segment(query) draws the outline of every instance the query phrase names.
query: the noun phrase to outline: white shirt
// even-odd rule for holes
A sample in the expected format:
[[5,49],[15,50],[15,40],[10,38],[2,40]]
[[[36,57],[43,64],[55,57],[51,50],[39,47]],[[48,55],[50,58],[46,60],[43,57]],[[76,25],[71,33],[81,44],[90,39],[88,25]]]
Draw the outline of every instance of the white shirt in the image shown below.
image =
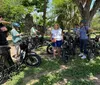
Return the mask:
[[55,38],[57,40],[62,40],[63,38],[62,33],[62,29],[60,28],[58,29],[52,29],[51,34],[52,34],[52,38]]

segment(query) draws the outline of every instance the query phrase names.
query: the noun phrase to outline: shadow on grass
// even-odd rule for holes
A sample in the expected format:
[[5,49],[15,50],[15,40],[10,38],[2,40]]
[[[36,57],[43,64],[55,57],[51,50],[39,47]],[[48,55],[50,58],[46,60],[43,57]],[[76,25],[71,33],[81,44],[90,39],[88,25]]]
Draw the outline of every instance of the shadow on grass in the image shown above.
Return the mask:
[[90,61],[92,62],[87,63],[87,61],[81,61],[83,60],[79,61],[81,60],[77,61],[78,60],[72,61],[71,67],[70,65],[70,68],[67,69],[62,71],[63,72],[55,73],[48,74],[44,76],[42,76],[40,77],[39,82],[38,82],[35,84],[33,85],[44,85],[48,84],[49,85],[54,85],[52,84],[56,83],[60,81],[63,81],[64,78],[67,79],[66,85],[94,85],[94,82],[89,79],[91,76],[97,76],[95,75],[100,74],[100,59],[96,59],[95,61]]
[[10,79],[6,84],[7,85],[26,85],[31,79],[35,79],[34,80],[39,78],[41,76],[47,74],[52,71],[56,70],[60,68],[59,66],[60,66],[58,62],[53,61],[43,60],[41,66],[39,67],[32,67],[34,68],[30,67],[27,67],[17,75],[13,76],[11,81]]
[[[94,85],[94,82],[89,79],[92,76],[97,76],[95,75],[100,74],[100,58],[98,58],[90,62],[88,62],[85,60],[73,60],[66,65],[67,66],[69,66],[69,68],[61,71],[59,72],[55,72],[53,71],[61,69],[60,67],[61,63],[59,63],[59,62],[55,60],[53,61],[47,60],[43,60],[43,62],[40,67],[35,68],[31,68],[27,67],[23,70],[25,71],[20,72],[19,75],[17,75],[12,78],[13,80],[8,82],[11,82],[6,85],[25,85],[31,81],[31,80],[33,81],[37,79],[39,80],[33,84],[34,83],[28,85],[53,85],[61,81],[65,82],[62,80],[67,79],[67,82],[64,83],[67,85]],[[60,85],[62,85],[61,83]]]

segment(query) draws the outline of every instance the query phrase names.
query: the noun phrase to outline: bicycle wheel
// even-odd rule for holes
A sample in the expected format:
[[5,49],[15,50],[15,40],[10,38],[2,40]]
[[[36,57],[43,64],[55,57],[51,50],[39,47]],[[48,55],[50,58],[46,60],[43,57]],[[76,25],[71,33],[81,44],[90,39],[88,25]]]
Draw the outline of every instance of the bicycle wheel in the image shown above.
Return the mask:
[[49,54],[53,54],[53,48],[51,44],[49,44],[46,49],[47,53]]
[[93,49],[89,49],[88,47],[88,52],[87,59],[89,60],[94,58],[95,56],[95,55],[92,50]]
[[25,64],[29,66],[39,66],[41,63],[41,57],[38,55],[34,53],[29,53],[31,54],[28,54],[25,60]]
[[3,56],[0,55],[0,85],[3,81],[4,77],[4,63]]
[[4,72],[3,69],[4,71],[3,65],[4,64],[0,64],[0,84],[3,82],[4,78]]

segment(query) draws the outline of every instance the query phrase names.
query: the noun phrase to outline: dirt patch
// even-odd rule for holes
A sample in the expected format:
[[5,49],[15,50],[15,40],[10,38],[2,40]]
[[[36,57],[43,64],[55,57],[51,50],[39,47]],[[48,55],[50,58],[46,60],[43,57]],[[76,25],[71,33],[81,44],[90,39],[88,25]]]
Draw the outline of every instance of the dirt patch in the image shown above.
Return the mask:
[[95,84],[96,85],[100,85],[100,75],[98,75],[89,79],[92,80]]

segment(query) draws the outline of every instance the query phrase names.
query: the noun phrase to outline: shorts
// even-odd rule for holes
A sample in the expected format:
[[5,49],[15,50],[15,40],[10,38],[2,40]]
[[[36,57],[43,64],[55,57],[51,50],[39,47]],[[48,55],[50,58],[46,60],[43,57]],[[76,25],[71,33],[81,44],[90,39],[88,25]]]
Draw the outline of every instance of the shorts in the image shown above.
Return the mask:
[[62,43],[63,43],[61,39],[60,41],[53,42],[52,45],[54,47],[61,47]]

